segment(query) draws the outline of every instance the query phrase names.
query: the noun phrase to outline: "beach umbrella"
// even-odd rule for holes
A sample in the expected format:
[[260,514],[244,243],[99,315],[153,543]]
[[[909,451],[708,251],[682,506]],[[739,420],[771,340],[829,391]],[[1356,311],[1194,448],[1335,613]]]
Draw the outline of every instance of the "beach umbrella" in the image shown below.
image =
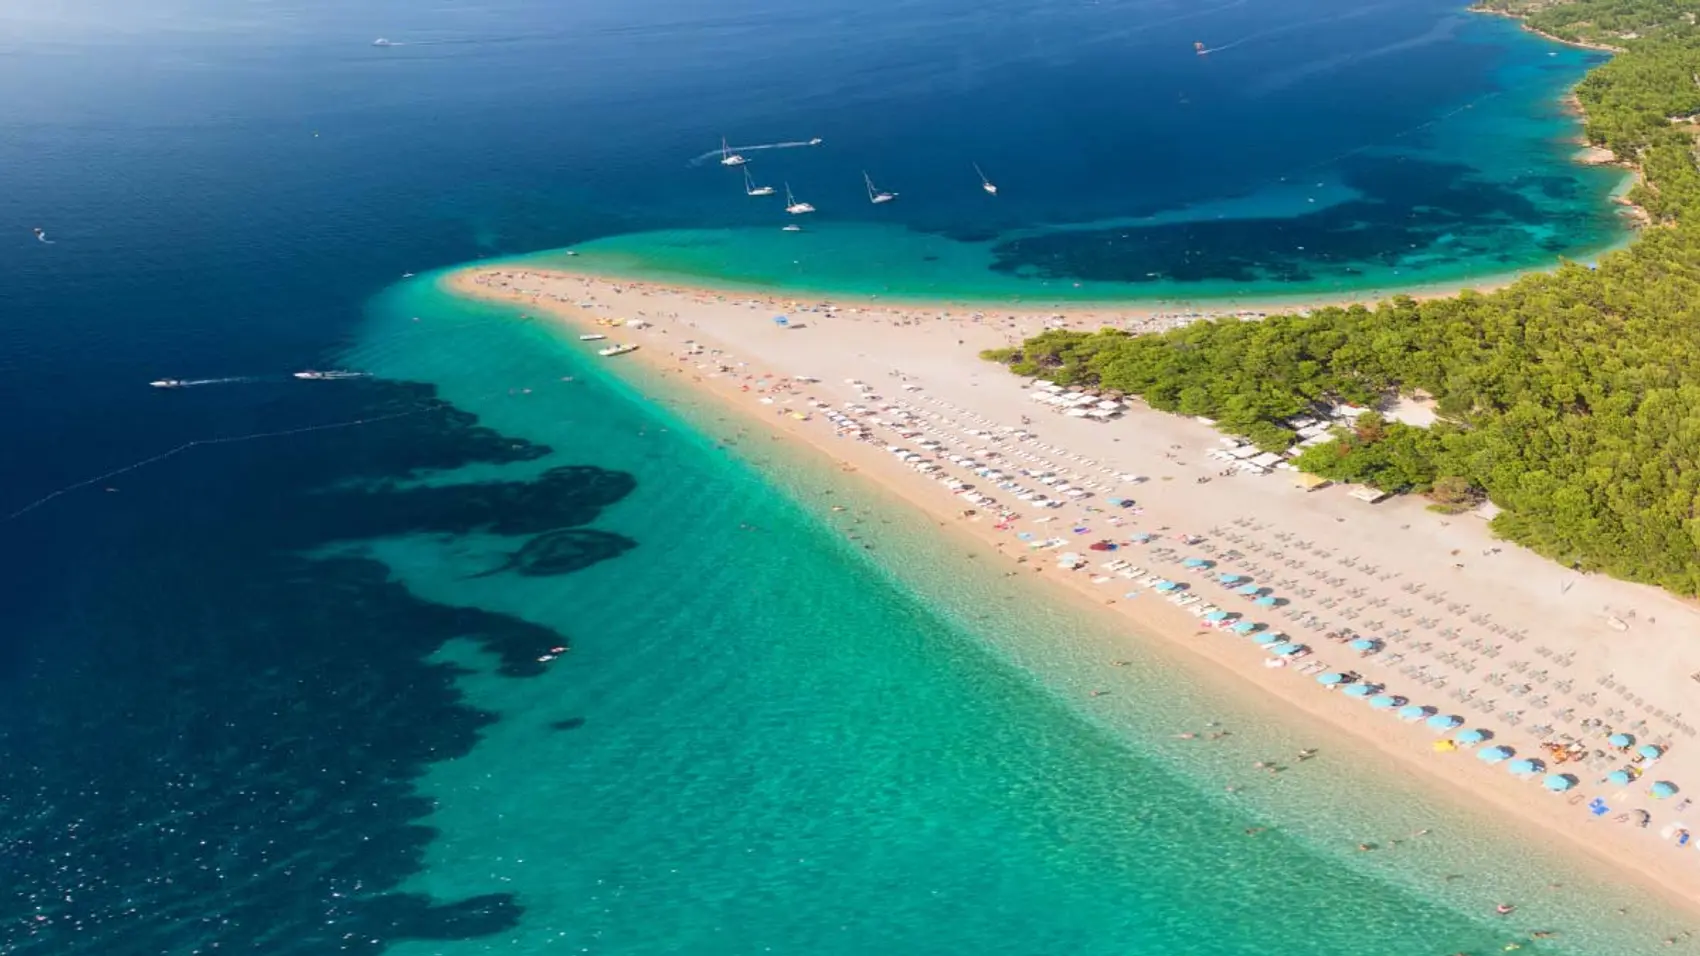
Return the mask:
[[1436,711],[1432,706],[1410,704],[1401,708],[1398,713],[1399,718],[1409,721],[1414,721],[1427,718]]
[[1205,620],[1213,622],[1219,622],[1227,619],[1229,616],[1228,612],[1217,610],[1205,614]]
[[1447,739],[1434,741],[1431,748],[1437,752],[1452,752],[1458,747],[1454,741]]
[[1543,785],[1548,791],[1561,792],[1566,791],[1574,787],[1578,782],[1576,778],[1569,774],[1554,773],[1547,776],[1543,781]]
[[1262,646],[1267,646],[1273,648],[1273,646],[1283,643],[1284,639],[1279,633],[1268,631],[1256,634],[1253,638],[1254,642]]
[[1368,702],[1371,707],[1377,709],[1389,709],[1398,706],[1403,703],[1403,699],[1394,695],[1388,695],[1385,694],[1373,697]]
[[1635,740],[1634,736],[1630,734],[1621,732],[1612,734],[1608,738],[1608,743],[1613,747],[1620,749],[1626,749],[1634,744]]
[[1470,729],[1461,732],[1455,736],[1460,743],[1467,744],[1473,744],[1482,742],[1491,738],[1493,734],[1489,731],[1478,729]]
[[1354,684],[1345,688],[1344,693],[1349,696],[1356,697],[1367,697],[1372,696],[1378,692],[1380,688],[1376,685],[1370,684]]
[[1241,580],[1243,576],[1232,573],[1223,573],[1218,575],[1217,579],[1220,583],[1227,584],[1231,584]]
[[775,316],[773,320],[775,324],[782,326],[788,325],[788,318],[785,316]]
[[1663,754],[1663,748],[1653,744],[1643,744],[1635,750],[1641,757],[1651,760],[1660,758]]
[[1132,535],[1130,540],[1136,543],[1146,543],[1152,540],[1152,534],[1142,532]]
[[1499,763],[1514,756],[1514,749],[1505,746],[1497,745],[1479,750],[1476,757],[1488,763]]
[[1260,629],[1262,625],[1249,621],[1242,620],[1234,624],[1231,629],[1235,632],[1243,635],[1251,633]]
[[1521,758],[1511,762],[1507,768],[1509,772],[1519,775],[1528,775],[1540,772],[1545,766],[1542,761],[1532,758]]
[[1677,786],[1673,783],[1666,781],[1659,781],[1651,785],[1650,792],[1655,798],[1662,799],[1668,798],[1678,792]]
[[1237,588],[1237,593],[1244,595],[1256,595],[1262,590],[1257,584],[1247,584]]
[[1348,682],[1348,678],[1345,674],[1334,672],[1320,674],[1317,678],[1317,682],[1327,686],[1334,686]]
[[1176,583],[1168,580],[1161,580],[1154,586],[1156,590],[1166,592],[1175,590],[1178,586]]
[[1196,568],[1201,567],[1207,564],[1204,560],[1196,558],[1188,558],[1182,560],[1182,566],[1188,568]]
[[1277,605],[1278,601],[1275,597],[1266,595],[1258,598],[1254,603],[1259,606],[1269,607],[1273,607]]
[[1455,715],[1445,715],[1437,714],[1428,718],[1426,724],[1431,728],[1442,731],[1450,730],[1459,726],[1463,723],[1463,719]]
[[1350,642],[1349,647],[1354,650],[1367,652],[1369,651],[1378,650],[1381,646],[1380,642],[1374,639],[1364,638],[1360,638]]
[[1271,649],[1273,654],[1283,657],[1293,656],[1307,649],[1304,644],[1290,642],[1278,645]]
[[1628,770],[1619,769],[1606,774],[1605,781],[1613,785],[1620,786],[1628,785],[1633,779],[1632,775]]

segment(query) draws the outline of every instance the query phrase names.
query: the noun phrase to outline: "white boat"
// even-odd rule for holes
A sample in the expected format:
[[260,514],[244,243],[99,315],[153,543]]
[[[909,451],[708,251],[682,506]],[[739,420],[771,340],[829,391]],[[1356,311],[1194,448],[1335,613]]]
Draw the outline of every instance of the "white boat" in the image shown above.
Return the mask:
[[639,346],[635,344],[616,344],[599,350],[598,354],[603,357],[613,357],[629,353],[637,350]]
[[165,379],[167,380],[157,380],[149,383],[152,387],[161,388],[177,388],[184,387],[186,383],[180,380]]
[[879,191],[872,182],[868,174],[864,170],[864,181],[870,202],[874,204],[880,204],[889,202],[896,198],[898,194]]
[[787,182],[786,187],[786,211],[791,214],[796,215],[806,214],[816,212],[815,207],[808,203],[796,201]]
[[791,232],[801,232],[802,228],[798,225],[794,224],[789,224],[783,227],[782,226],[782,231]]
[[372,44],[374,46],[385,47],[394,45],[393,42],[381,37],[374,40]]
[[579,336],[580,341],[597,341],[605,339],[607,337],[602,334],[596,334],[584,334]]
[[752,197],[772,196],[775,192],[774,188],[770,186],[759,186],[755,185],[746,165],[743,171],[744,175],[746,194]]
[[352,371],[332,370],[326,371],[306,370],[293,373],[294,378],[306,380],[340,380],[366,377],[367,373]]
[[748,162],[746,158],[732,151],[727,140],[723,137],[722,142],[721,157],[720,161],[721,165],[731,167],[743,165]]
[[997,187],[989,181],[981,169],[974,163],[974,168],[982,181],[982,187],[985,192],[991,195],[997,195],[998,191]]
[[809,146],[816,146],[822,144],[823,140],[819,137],[814,137],[809,140],[808,143]]

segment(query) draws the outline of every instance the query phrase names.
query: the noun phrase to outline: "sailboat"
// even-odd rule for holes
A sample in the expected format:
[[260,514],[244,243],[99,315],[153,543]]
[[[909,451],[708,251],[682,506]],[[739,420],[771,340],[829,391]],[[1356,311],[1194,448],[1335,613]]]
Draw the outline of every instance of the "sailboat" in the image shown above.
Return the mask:
[[888,202],[896,198],[898,194],[879,191],[872,182],[868,174],[864,170],[864,181],[870,202],[876,204],[880,204]]
[[759,186],[755,185],[746,165],[743,171],[747,196],[753,197],[770,196],[775,193],[774,187],[768,186]]
[[806,214],[816,212],[815,207],[808,203],[796,201],[787,182],[786,187],[786,211],[791,214],[796,215]]
[[721,157],[720,161],[721,165],[730,167],[743,165],[747,162],[746,158],[732,151],[727,140],[723,137],[722,142]]
[[997,187],[989,181],[977,164],[974,164],[974,168],[982,181],[982,187],[985,192],[991,195],[997,195],[998,191]]

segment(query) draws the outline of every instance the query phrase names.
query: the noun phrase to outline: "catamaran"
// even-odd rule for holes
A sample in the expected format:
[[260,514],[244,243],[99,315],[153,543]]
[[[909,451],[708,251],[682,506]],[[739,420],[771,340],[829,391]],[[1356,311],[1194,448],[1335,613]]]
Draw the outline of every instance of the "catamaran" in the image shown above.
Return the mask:
[[989,181],[981,169],[974,163],[974,168],[982,181],[982,187],[985,192],[991,195],[997,195],[998,190],[996,186]]
[[885,203],[897,198],[897,194],[879,191],[872,182],[868,174],[864,170],[864,181],[870,202],[874,204],[880,204]]
[[798,215],[812,213],[816,211],[813,205],[803,202],[796,201],[787,182],[786,187],[786,211],[793,215]]
[[770,196],[775,193],[774,187],[768,186],[759,186],[755,185],[746,165],[743,171],[747,196],[755,197]]
[[722,142],[721,157],[720,161],[721,165],[730,167],[743,165],[747,162],[746,158],[732,151],[727,140],[723,137]]

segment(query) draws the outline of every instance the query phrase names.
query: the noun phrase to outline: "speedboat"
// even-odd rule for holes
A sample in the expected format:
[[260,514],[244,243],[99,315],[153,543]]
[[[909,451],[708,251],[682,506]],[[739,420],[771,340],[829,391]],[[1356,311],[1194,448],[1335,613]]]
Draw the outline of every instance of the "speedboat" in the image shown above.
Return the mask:
[[592,333],[594,334],[584,334],[579,336],[580,341],[596,341],[606,339],[606,335]]
[[325,371],[309,370],[293,373],[294,378],[305,380],[339,380],[365,377],[367,373],[351,371],[333,370]]
[[187,384],[182,380],[166,379],[164,380],[157,380],[149,383],[152,387],[161,388],[178,388],[183,387]]
[[809,146],[816,146],[822,144],[823,142],[822,138],[818,137],[814,137],[809,140],[808,143]]
[[598,350],[598,354],[603,357],[613,357],[629,353],[637,350],[639,346],[635,344],[618,344]]
[[374,40],[372,46],[385,47],[394,45],[393,42],[381,37]]
[[721,165],[730,167],[743,165],[748,162],[746,158],[732,151],[727,141],[723,136],[720,162]]
[[790,189],[788,184],[786,184],[786,211],[793,215],[798,215],[812,213],[816,211],[814,206],[808,203],[796,201]]
[[896,198],[897,194],[877,190],[867,173],[864,171],[864,180],[866,189],[871,203],[876,204],[881,204],[889,202]]
[[798,225],[794,224],[789,224],[783,227],[782,226],[782,231],[791,232],[801,232],[802,228]]
[[989,181],[985,175],[975,163],[974,165],[975,170],[982,180],[982,187],[984,191],[990,195],[997,195],[998,191],[997,187]]

